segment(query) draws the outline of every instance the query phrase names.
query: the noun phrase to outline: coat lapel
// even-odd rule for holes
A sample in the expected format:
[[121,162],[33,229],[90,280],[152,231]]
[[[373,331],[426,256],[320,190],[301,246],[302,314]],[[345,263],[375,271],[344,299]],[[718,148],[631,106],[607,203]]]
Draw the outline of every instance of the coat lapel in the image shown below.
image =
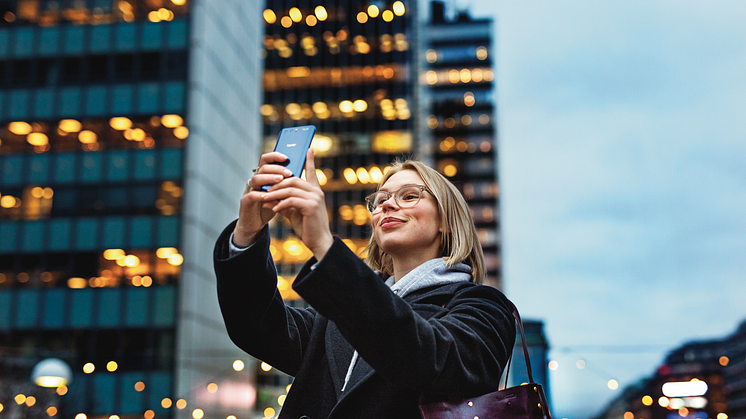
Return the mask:
[[347,371],[353,355],[354,350],[350,344],[346,341],[339,331],[334,322],[329,321],[326,329],[325,342],[327,356],[336,393],[338,400],[341,395],[341,390],[343,386]]

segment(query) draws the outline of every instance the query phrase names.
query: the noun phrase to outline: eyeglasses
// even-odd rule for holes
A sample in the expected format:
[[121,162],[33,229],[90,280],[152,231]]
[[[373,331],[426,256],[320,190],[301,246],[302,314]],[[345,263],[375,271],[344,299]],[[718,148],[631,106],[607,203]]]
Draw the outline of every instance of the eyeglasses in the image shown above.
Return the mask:
[[382,209],[383,203],[391,198],[392,194],[394,196],[396,204],[401,208],[411,208],[418,204],[421,198],[422,192],[426,191],[432,195],[432,193],[425,185],[405,185],[396,191],[392,192],[381,190],[374,193],[366,197],[367,208],[372,213],[376,212]]

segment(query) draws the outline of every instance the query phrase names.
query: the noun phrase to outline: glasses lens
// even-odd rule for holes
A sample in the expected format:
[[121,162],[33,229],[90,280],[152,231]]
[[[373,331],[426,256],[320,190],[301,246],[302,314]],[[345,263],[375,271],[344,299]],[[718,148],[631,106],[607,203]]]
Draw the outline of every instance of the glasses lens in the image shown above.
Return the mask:
[[371,213],[378,209],[383,202],[388,199],[388,193],[381,191],[370,195],[367,199],[368,208]]
[[411,207],[416,205],[420,199],[421,193],[421,188],[412,186],[403,188],[397,191],[397,199],[400,207]]

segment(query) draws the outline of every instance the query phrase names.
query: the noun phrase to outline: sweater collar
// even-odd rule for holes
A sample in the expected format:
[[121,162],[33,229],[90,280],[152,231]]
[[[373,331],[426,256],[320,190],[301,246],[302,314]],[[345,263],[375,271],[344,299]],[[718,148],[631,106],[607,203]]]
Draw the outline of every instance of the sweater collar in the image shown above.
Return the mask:
[[441,258],[437,258],[428,261],[418,266],[408,273],[395,283],[393,275],[388,278],[385,283],[399,296],[403,297],[415,291],[433,286],[456,282],[471,281],[471,269],[468,265],[459,262],[451,266],[446,266],[445,261]]

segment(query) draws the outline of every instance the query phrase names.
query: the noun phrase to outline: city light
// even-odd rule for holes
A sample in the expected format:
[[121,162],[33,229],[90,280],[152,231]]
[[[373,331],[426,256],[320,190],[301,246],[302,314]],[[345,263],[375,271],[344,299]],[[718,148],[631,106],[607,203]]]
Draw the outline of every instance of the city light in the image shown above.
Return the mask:
[[106,367],[107,371],[111,372],[115,372],[118,368],[118,364],[114,361],[109,361]]
[[20,121],[12,122],[8,125],[8,130],[14,134],[21,136],[29,134],[32,130],[31,125],[26,122]]
[[183,125],[183,119],[180,115],[170,114],[168,115],[163,115],[161,118],[161,122],[165,127],[170,128],[175,128],[179,126]]
[[95,371],[95,367],[94,364],[89,362],[90,363],[86,363],[83,367],[83,372],[87,374],[90,374]]
[[211,393],[216,393],[218,390],[218,385],[215,383],[209,383],[207,387],[207,391]]
[[114,129],[122,131],[131,128],[133,122],[129,118],[125,117],[112,117],[109,122],[110,126]]
[[[558,369],[559,365],[557,361],[555,360],[553,360],[548,363],[548,368],[553,371]],[[448,166],[445,167],[444,172],[448,170]],[[454,173],[452,174],[455,174],[455,165],[454,168]],[[448,174],[445,175],[449,176]],[[449,165],[452,166],[454,165]],[[452,176],[454,175],[449,175]]]
[[315,11],[316,16],[320,21],[324,21],[328,18],[328,14],[326,10],[323,6],[319,5],[320,6],[316,6]]
[[618,389],[619,385],[618,381],[614,379],[610,379],[607,383],[608,388],[612,390],[614,390]]
[[651,406],[653,404],[653,400],[651,396],[647,395],[645,395],[644,397],[643,395],[641,402],[642,400],[643,405],[647,406]]
[[292,20],[297,23],[302,21],[302,14],[298,8],[296,7],[292,7],[289,11],[289,15]]
[[145,389],[145,385],[142,381],[138,381],[134,386],[135,390],[139,392],[143,391]]
[[204,411],[201,409],[194,409],[192,413],[192,417],[195,419],[202,419],[204,416]]
[[244,362],[240,360],[237,360],[233,362],[233,369],[236,371],[241,371],[243,370],[245,366]]
[[62,119],[58,125],[59,129],[67,133],[74,133],[78,132],[82,129],[82,125],[79,121],[72,119]]
[[277,18],[276,14],[271,9],[267,9],[263,11],[263,16],[265,20],[268,24],[273,24],[276,22]]
[[166,409],[170,408],[172,406],[172,402],[170,398],[163,398],[161,402],[161,406]]
[[686,397],[699,396],[703,395],[707,392],[708,388],[707,384],[703,381],[697,380],[693,381],[681,382],[668,382],[663,384],[662,389],[663,394],[669,398],[676,397]]
[[46,134],[38,132],[35,132],[28,134],[27,141],[30,144],[34,146],[43,146],[48,144],[48,138]]
[[272,370],[272,366],[269,364],[265,362],[262,362],[261,365],[261,369],[266,372],[268,372]]
[[380,12],[378,7],[375,5],[371,5],[367,8],[367,12],[370,17],[375,18],[379,15]]
[[398,16],[403,16],[405,13],[405,7],[402,1],[397,1],[393,3],[393,12]]

